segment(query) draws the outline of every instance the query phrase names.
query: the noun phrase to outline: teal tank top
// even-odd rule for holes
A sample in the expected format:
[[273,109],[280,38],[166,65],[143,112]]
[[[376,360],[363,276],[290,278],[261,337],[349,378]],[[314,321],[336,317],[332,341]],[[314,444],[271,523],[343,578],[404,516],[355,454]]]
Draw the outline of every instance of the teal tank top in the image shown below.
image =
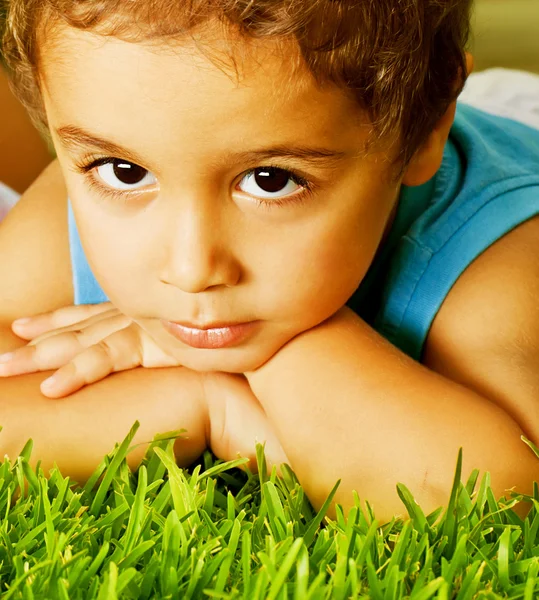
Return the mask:
[[[441,167],[433,178],[422,186],[402,187],[395,220],[387,237],[358,289],[346,304],[384,337],[414,359],[420,361],[425,341],[432,323],[445,298],[458,278],[473,261],[492,244],[523,222],[539,214],[539,131],[514,120],[489,114],[458,101],[455,119],[447,142]],[[75,297],[75,304],[93,304],[109,301],[90,269],[81,244],[71,205],[68,199],[69,238]]]

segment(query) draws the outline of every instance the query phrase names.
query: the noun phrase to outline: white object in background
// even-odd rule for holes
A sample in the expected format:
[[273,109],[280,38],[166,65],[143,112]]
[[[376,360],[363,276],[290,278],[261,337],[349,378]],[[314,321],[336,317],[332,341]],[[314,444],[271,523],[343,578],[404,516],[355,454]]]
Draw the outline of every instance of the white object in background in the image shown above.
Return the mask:
[[459,101],[473,106],[489,113],[519,121],[532,127],[539,129],[539,75],[525,71],[501,68],[493,68],[480,72],[470,74],[464,89],[459,97]]
[[4,184],[0,182],[0,223],[12,207],[16,204],[20,197],[20,195],[16,192]]

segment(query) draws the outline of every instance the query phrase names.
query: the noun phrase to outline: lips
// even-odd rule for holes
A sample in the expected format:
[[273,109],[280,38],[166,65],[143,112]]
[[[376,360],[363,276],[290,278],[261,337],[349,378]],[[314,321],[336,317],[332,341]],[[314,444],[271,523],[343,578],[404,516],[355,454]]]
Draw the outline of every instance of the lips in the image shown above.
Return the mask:
[[183,326],[191,329],[206,330],[213,329],[226,328],[235,326],[240,325],[246,323],[228,322],[216,322],[208,324],[194,324],[189,322],[183,321],[177,322],[168,322],[170,323]]
[[194,348],[207,349],[216,349],[228,347],[236,345],[242,342],[253,332],[259,322],[255,321],[244,323],[214,323],[209,325],[199,326],[193,326],[184,322],[173,322],[162,320],[163,327],[172,335],[184,343]]

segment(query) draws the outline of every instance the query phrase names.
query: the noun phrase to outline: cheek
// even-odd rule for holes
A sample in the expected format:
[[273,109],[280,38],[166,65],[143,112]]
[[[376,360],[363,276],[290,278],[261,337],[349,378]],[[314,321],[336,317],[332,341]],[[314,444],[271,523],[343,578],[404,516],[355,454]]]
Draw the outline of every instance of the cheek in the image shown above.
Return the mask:
[[337,230],[321,238],[313,245],[308,268],[311,272],[310,278],[313,283],[313,291],[321,301],[334,299],[341,306],[358,286],[368,266],[368,257],[366,253],[369,248],[364,246],[358,227],[351,231]]
[[151,273],[151,263],[157,246],[135,228],[120,225],[118,220],[98,218],[91,214],[81,215],[80,221],[85,224],[79,228],[81,240],[90,266],[98,282],[113,304],[127,314],[137,313],[137,307],[142,304],[152,286]]
[[340,216],[331,220],[326,214],[325,220],[316,227],[309,227],[294,237],[286,250],[287,259],[274,262],[275,281],[278,281],[279,296],[277,303],[281,312],[290,315],[291,319],[303,319],[308,315],[313,322],[320,322],[341,308],[357,288],[369,267],[375,248],[371,235],[367,235],[368,228],[361,226],[361,220],[356,215]]
[[[326,216],[324,227],[320,227],[304,251],[301,278],[305,305],[316,304],[320,311],[327,310],[334,312],[344,305],[358,287],[365,276],[373,260],[380,243],[386,222],[386,198],[378,194],[379,200],[375,202],[364,201],[360,203],[352,201],[348,204],[342,202],[340,211]],[[378,196],[373,193],[373,198]]]

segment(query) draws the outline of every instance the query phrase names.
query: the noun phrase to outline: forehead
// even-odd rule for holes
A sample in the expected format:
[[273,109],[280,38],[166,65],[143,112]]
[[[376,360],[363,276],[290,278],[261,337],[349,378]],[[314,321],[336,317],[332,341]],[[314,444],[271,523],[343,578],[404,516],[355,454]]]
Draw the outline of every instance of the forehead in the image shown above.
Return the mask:
[[159,46],[132,43],[64,26],[41,50],[41,77],[45,103],[50,124],[91,127],[94,132],[110,138],[119,130],[123,143],[139,145],[143,138],[145,144],[185,139],[208,146],[210,139],[216,147],[220,141],[230,145],[231,138],[239,144],[248,143],[258,136],[286,141],[307,141],[315,136],[319,142],[334,143],[338,136],[340,145],[362,148],[370,130],[353,99],[334,85],[319,86],[299,57],[299,51],[294,44],[269,40],[236,40],[232,48],[228,41],[213,38],[210,43],[191,39]]

